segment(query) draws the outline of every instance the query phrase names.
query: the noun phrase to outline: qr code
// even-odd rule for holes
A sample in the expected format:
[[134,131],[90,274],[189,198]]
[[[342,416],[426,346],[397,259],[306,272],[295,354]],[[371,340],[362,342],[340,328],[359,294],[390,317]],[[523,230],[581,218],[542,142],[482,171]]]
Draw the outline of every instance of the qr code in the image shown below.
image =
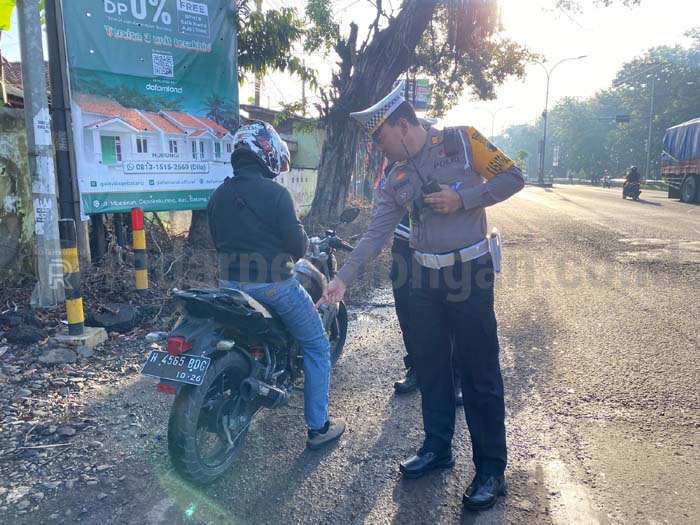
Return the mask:
[[153,70],[153,74],[157,76],[172,77],[174,76],[174,63],[172,55],[166,55],[153,53],[152,56]]

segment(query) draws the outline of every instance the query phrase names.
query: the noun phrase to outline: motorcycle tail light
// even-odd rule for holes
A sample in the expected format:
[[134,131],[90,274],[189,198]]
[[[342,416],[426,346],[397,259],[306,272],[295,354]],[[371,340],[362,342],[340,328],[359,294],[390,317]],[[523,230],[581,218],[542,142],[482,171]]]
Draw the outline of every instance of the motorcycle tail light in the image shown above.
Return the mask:
[[250,357],[257,360],[257,359],[261,359],[265,357],[264,350],[263,352],[264,348],[265,347],[261,346],[254,345],[249,347],[249,353]]
[[177,336],[175,337],[171,337],[167,339],[166,349],[169,354],[175,356],[179,355],[183,353],[192,348],[192,344],[190,342],[186,341],[184,337]]

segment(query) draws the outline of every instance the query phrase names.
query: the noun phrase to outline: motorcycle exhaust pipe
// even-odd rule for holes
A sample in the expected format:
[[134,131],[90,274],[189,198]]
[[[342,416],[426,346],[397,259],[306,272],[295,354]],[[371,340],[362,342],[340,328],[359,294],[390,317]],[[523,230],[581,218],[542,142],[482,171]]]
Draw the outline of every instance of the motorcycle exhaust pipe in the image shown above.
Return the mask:
[[253,378],[246,378],[240,385],[241,396],[247,401],[252,401],[260,397],[263,405],[269,408],[275,408],[287,402],[288,394],[286,391]]

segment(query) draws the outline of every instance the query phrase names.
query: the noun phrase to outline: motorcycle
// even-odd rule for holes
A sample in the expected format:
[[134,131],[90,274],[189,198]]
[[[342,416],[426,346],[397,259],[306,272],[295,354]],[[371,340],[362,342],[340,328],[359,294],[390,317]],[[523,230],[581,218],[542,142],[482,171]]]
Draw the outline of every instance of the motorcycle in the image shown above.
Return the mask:
[[625,199],[630,196],[634,201],[638,201],[641,193],[641,186],[640,182],[626,182],[623,187],[623,194],[622,198]]
[[610,188],[612,187],[612,183],[610,177],[606,176],[604,176],[602,180],[602,184],[603,188]]
[[[174,295],[180,303],[181,315],[171,332],[153,332],[145,338],[155,345],[140,373],[160,379],[157,388],[159,392],[175,395],[168,423],[168,448],[171,461],[178,473],[187,480],[204,485],[214,482],[228,470],[240,450],[253,418],[263,408],[276,408],[285,404],[294,388],[303,379],[303,351],[286,329],[279,317],[243,291],[232,289],[215,288],[207,289],[173,290]],[[339,223],[325,231],[324,237],[312,237],[307,255],[295,264],[294,275],[316,303],[337,271],[336,250],[352,251],[353,247],[336,235],[335,228],[353,221],[359,214],[359,208],[349,208],[341,214]],[[335,364],[342,353],[347,334],[348,318],[345,304],[341,302],[333,305],[322,305],[318,310],[331,345],[330,351],[331,365]]]

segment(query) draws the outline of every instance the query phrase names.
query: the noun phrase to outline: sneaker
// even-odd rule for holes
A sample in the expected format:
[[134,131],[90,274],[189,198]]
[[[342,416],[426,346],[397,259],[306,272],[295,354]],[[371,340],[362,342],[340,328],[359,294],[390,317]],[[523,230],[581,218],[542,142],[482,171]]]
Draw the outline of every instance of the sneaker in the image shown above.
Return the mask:
[[346,428],[346,422],[342,419],[338,418],[333,420],[329,419],[326,423],[323,428],[316,430],[308,429],[307,448],[314,450],[320,448],[329,443],[339,438],[344,432]]

